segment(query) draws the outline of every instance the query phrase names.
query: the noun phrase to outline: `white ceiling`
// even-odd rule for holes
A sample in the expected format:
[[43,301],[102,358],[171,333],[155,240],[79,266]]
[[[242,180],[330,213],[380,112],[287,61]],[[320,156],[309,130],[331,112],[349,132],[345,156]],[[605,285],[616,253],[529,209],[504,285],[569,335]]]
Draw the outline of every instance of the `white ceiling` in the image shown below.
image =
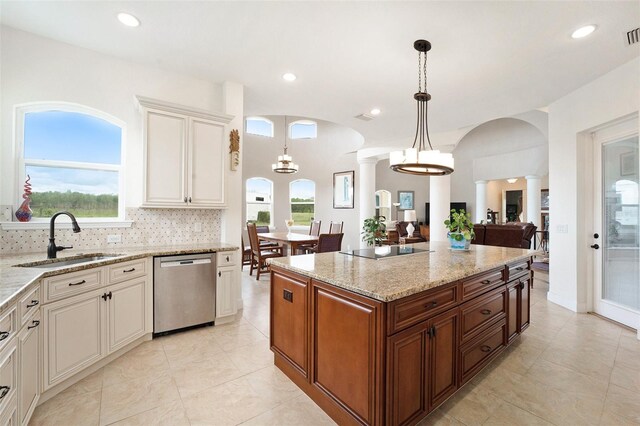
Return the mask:
[[[429,92],[434,96],[429,105],[429,122],[432,132],[449,131],[546,106],[551,102],[639,55],[640,47],[625,46],[626,31],[637,26],[640,19],[640,1],[569,2],[510,1],[382,2],[207,2],[171,1],[165,2],[1,1],[1,20],[3,24],[121,58],[187,74],[217,82],[232,80],[245,85],[245,114],[294,115],[319,118],[352,127],[365,137],[367,146],[378,146],[412,137],[415,130],[415,105],[412,97],[417,88],[417,54],[412,41],[424,37],[434,45],[428,59]],[[123,27],[114,16],[121,11],[131,12],[143,22],[135,29]],[[583,40],[570,39],[573,29],[588,23],[598,24],[598,31]],[[353,117],[374,107],[382,108],[382,115],[367,123]],[[299,77],[293,84],[282,81],[281,75],[289,70]]]

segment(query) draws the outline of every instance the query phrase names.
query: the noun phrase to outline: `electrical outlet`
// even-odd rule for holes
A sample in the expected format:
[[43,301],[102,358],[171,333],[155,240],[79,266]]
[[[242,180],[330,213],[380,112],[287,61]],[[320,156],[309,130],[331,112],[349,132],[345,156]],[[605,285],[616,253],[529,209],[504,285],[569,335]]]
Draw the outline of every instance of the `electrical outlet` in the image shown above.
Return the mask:
[[564,233],[564,234],[568,233],[568,226],[567,224],[563,224],[561,225],[556,225],[556,232],[559,233]]
[[107,243],[121,243],[122,239],[120,234],[113,234],[107,236]]
[[194,231],[197,232],[202,232],[202,224],[199,222],[198,222],[194,224]]

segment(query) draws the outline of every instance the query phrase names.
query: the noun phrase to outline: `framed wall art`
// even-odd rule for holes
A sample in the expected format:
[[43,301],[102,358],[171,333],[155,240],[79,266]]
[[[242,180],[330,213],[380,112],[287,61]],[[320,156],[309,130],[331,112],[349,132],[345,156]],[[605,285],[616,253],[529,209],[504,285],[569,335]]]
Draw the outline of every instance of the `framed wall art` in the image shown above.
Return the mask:
[[338,172],[333,174],[333,208],[338,209],[354,209],[354,183],[355,171],[351,171]]
[[400,205],[397,210],[414,210],[414,191],[406,191],[398,190],[398,201]]

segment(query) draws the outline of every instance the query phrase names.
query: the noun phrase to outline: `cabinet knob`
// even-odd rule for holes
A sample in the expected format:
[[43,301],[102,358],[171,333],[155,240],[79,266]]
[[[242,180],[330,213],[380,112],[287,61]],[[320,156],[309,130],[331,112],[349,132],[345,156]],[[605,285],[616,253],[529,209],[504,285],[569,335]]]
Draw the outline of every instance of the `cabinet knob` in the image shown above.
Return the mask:
[[185,204],[187,202],[187,198],[185,195],[184,200]]
[[218,271],[218,276],[221,277],[221,271]]
[[10,390],[10,387],[8,386],[0,386],[0,400],[1,400],[7,395]]
[[226,261],[229,262],[230,261],[230,257],[228,256],[226,256]]
[[192,198],[190,196],[188,199],[189,204],[190,203],[192,202]]
[[32,323],[32,325],[27,327],[27,329],[31,329],[35,328],[39,326],[40,322],[39,320],[33,320]]

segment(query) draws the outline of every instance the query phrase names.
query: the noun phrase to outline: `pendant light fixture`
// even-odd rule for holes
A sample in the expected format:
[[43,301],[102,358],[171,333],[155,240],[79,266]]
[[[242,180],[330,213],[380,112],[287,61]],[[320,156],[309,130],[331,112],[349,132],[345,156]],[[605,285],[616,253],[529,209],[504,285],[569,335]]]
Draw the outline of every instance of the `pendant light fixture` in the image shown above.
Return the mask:
[[287,118],[285,115],[285,126],[284,149],[284,154],[277,157],[277,163],[272,164],[272,170],[277,173],[286,174],[292,174],[298,172],[298,165],[294,163],[291,156],[287,155],[287,135],[288,131],[287,122]]
[[418,65],[419,87],[418,92],[414,94],[414,98],[417,102],[417,122],[415,138],[412,147],[401,151],[390,152],[390,168],[395,171],[408,174],[438,176],[451,174],[454,170],[454,160],[451,153],[442,153],[438,150],[434,150],[429,137],[427,116],[428,102],[432,97],[427,91],[426,67],[427,53],[431,48],[430,42],[425,40],[416,40],[413,47],[418,51]]

